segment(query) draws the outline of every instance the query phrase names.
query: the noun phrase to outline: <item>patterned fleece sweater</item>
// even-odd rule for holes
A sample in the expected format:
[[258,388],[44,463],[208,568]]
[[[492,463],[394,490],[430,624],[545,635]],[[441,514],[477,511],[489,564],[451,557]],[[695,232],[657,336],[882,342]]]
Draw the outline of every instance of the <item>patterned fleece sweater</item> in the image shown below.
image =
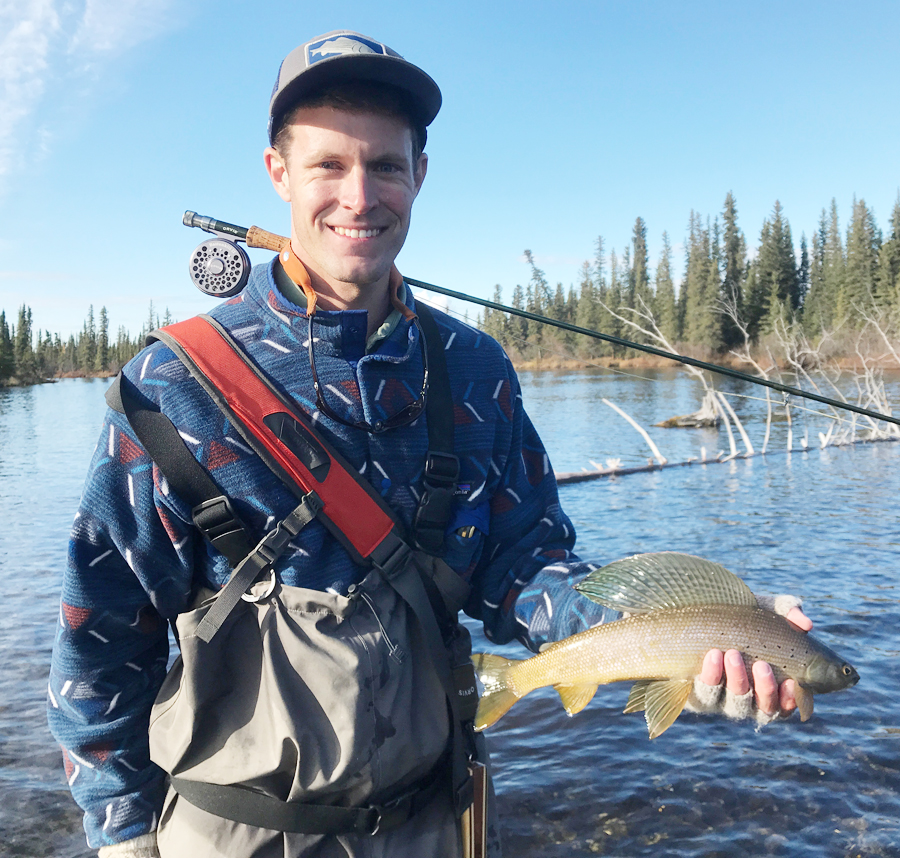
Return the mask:
[[[48,711],[51,730],[62,747],[66,774],[74,797],[84,810],[88,843],[94,848],[134,838],[155,829],[165,790],[164,773],[149,760],[147,731],[150,710],[167,668],[169,624],[186,609],[199,586],[220,588],[231,574],[226,559],[199,536],[191,521],[191,509],[170,489],[120,413],[109,411],[92,461],[72,531],[50,678]],[[487,638],[501,644],[517,639],[532,651],[611,617],[571,589],[593,567],[572,555],[576,534],[558,502],[556,482],[547,454],[524,410],[516,374],[501,347],[488,336],[435,311],[450,372],[461,491],[447,533],[445,561],[473,587],[465,612],[483,623]],[[408,528],[417,506],[427,445],[426,419],[376,435],[332,421],[317,412],[307,354],[308,320],[304,309],[290,303],[277,288],[272,265],[255,267],[246,290],[212,312],[281,392],[312,417],[319,431],[379,492]],[[258,536],[274,527],[296,504],[294,497],[265,467],[168,348],[156,342],[125,367],[126,382],[173,421],[189,449],[233,502],[240,516]],[[319,379],[332,409],[348,419],[372,422],[390,417],[418,397],[424,375],[417,327],[403,320],[367,354],[365,311],[319,312],[315,313],[314,342]],[[276,564],[276,575],[283,584],[344,593],[366,573],[316,520],[303,529]]]

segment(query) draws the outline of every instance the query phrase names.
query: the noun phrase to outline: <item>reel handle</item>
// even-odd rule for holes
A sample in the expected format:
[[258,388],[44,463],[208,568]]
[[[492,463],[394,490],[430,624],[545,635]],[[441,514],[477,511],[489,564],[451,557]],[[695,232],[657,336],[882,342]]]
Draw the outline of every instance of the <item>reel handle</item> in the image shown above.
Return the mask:
[[289,238],[266,231],[256,226],[251,226],[247,231],[245,239],[248,247],[259,248],[279,252],[290,242]]

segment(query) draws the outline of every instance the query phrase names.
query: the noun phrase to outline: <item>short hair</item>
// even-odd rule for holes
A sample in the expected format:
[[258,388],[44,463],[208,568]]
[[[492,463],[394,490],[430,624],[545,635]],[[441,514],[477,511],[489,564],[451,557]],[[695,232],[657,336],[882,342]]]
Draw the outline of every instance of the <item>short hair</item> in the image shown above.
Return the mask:
[[424,150],[427,134],[424,123],[419,119],[411,98],[402,90],[394,86],[362,80],[351,80],[331,84],[304,96],[296,102],[278,119],[273,137],[273,146],[285,159],[292,136],[291,125],[300,109],[326,107],[353,113],[369,113],[399,119],[410,128],[412,142],[413,168]]

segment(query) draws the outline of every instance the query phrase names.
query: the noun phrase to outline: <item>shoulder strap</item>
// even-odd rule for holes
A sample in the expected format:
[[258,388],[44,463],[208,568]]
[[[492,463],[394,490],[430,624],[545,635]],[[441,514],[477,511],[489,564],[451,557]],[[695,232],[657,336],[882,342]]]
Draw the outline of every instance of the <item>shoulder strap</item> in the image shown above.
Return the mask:
[[416,547],[430,554],[438,555],[442,554],[446,528],[449,522],[459,475],[459,461],[454,452],[454,413],[448,368],[438,327],[428,307],[421,301],[415,306],[425,337],[431,376],[426,401],[426,415],[429,444],[423,475],[423,492],[413,521],[413,536]]
[[230,419],[235,429],[284,484],[299,497],[314,491],[323,504],[320,519],[358,562],[366,562],[390,534],[401,527],[393,512],[377,494],[327,442],[315,433],[307,416],[295,408],[257,369],[221,325],[209,316],[201,315],[156,331],[150,336],[162,340],[181,359],[196,380]]

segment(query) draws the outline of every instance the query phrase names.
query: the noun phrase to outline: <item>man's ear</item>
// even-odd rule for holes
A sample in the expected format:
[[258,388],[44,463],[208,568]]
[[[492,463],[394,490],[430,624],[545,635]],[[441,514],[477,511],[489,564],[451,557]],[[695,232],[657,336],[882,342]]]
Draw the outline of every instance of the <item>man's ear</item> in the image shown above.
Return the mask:
[[278,151],[272,147],[267,147],[264,152],[264,161],[267,172],[275,190],[282,199],[286,202],[291,202],[288,170],[285,161]]
[[414,172],[414,182],[416,195],[417,195],[424,181],[427,170],[428,158],[427,154],[423,153],[419,157]]

